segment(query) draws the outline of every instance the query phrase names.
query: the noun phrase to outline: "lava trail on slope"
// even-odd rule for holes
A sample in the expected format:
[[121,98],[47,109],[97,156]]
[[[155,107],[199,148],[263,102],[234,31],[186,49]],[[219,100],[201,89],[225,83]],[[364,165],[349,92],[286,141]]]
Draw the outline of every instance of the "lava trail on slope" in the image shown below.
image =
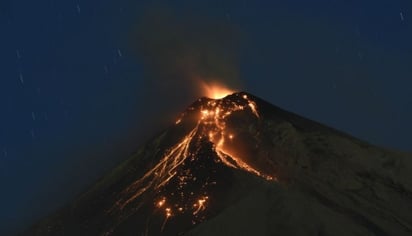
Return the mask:
[[[176,126],[184,125],[189,122],[194,123],[194,127],[186,134],[182,140],[171,147],[163,154],[162,158],[141,177],[136,180],[120,193],[120,197],[107,213],[120,215],[119,224],[131,215],[143,211],[152,211],[153,218],[149,224],[152,232],[154,227],[161,232],[167,233],[167,224],[180,224],[187,225],[178,228],[185,228],[203,221],[214,212],[208,208],[218,203],[219,189],[224,189],[230,184],[231,168],[245,171],[269,181],[276,180],[273,176],[265,173],[246,161],[236,151],[238,146],[243,145],[236,140],[237,134],[230,129],[228,123],[232,117],[240,113],[247,113],[251,119],[259,119],[258,105],[245,93],[236,93],[220,99],[201,98],[186,110],[176,122]],[[108,233],[113,233],[111,229]],[[152,207],[147,206],[151,203]]]

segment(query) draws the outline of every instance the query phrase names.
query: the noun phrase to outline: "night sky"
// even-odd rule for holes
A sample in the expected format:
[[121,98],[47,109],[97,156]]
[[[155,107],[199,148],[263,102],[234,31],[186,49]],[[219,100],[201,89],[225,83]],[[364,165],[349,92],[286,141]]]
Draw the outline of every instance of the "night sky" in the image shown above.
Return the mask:
[[[190,78],[194,73],[203,76],[213,76],[235,88],[247,91],[285,109],[344,131],[376,145],[408,151],[412,151],[412,44],[412,0],[327,0],[209,1],[145,1],[115,0],[83,1],[64,1],[0,0],[0,190],[0,235],[6,235],[22,228],[58,208],[84,190],[115,165],[125,159],[145,141],[173,122],[176,115],[201,94],[194,87]],[[194,63],[188,70],[177,69],[176,53]],[[201,58],[205,55],[209,60],[206,64]]]

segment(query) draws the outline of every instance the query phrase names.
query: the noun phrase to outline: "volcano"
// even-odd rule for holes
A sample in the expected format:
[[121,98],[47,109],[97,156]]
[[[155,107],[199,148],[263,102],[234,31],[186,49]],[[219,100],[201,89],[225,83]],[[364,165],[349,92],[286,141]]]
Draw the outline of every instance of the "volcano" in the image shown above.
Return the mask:
[[376,147],[342,132],[276,107],[253,95],[243,92],[237,92],[220,99],[200,98],[188,107],[174,124],[148,142],[128,159],[101,179],[86,192],[62,209],[31,227],[22,235],[246,235],[412,235],[412,154]]

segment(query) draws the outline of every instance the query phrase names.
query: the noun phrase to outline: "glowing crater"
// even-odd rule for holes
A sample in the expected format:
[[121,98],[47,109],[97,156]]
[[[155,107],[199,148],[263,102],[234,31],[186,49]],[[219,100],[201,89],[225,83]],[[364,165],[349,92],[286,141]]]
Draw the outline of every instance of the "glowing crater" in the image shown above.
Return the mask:
[[214,82],[211,83],[201,82],[201,87],[206,97],[213,99],[221,99],[233,93],[236,92],[218,83]]

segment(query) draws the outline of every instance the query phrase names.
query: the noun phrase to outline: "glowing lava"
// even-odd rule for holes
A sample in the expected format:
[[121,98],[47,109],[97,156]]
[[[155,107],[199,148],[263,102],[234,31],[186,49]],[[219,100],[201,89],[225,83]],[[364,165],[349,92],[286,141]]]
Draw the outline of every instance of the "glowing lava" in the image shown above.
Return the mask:
[[230,133],[228,134],[226,130],[226,120],[233,112],[250,109],[255,116],[259,118],[256,108],[256,104],[245,95],[243,95],[242,97],[243,103],[232,103],[226,104],[224,100],[212,100],[207,102],[205,107],[202,107],[200,113],[200,120],[198,126],[202,125],[203,133],[208,135],[210,141],[215,144],[216,151],[221,161],[228,166],[245,170],[255,174],[268,180],[272,180],[274,178],[266,175],[255,169],[228,151],[225,147],[226,138],[233,139],[234,135]]
[[[206,98],[198,100],[201,104],[199,110],[189,109],[198,113],[198,121],[194,128],[178,143],[170,148],[156,165],[144,174],[144,176],[134,182],[122,192],[120,201],[119,199],[114,207],[121,210],[129,204],[149,191],[161,194],[161,189],[173,180],[177,182],[176,193],[183,201],[173,202],[171,195],[168,198],[164,195],[159,196],[154,199],[154,207],[164,214],[165,219],[161,228],[163,229],[169,218],[182,214],[189,213],[198,219],[203,219],[199,214],[206,209],[210,198],[207,192],[195,192],[186,190],[188,183],[198,181],[193,173],[180,167],[186,162],[198,158],[193,149],[200,141],[205,139],[213,145],[213,152],[215,152],[215,162],[233,168],[243,170],[268,180],[274,180],[274,178],[258,170],[238,157],[227,148],[226,142],[233,142],[236,138],[236,134],[227,130],[226,122],[232,114],[239,111],[248,110],[254,116],[259,119],[258,109],[256,103],[246,95],[236,94],[232,96],[237,96],[235,100],[225,99],[208,99]],[[212,92],[213,96],[224,96],[228,95],[229,91],[220,89]],[[177,126],[181,124],[187,114],[183,113],[181,118],[176,122]],[[217,184],[215,182],[200,183],[200,184],[207,185]]]

